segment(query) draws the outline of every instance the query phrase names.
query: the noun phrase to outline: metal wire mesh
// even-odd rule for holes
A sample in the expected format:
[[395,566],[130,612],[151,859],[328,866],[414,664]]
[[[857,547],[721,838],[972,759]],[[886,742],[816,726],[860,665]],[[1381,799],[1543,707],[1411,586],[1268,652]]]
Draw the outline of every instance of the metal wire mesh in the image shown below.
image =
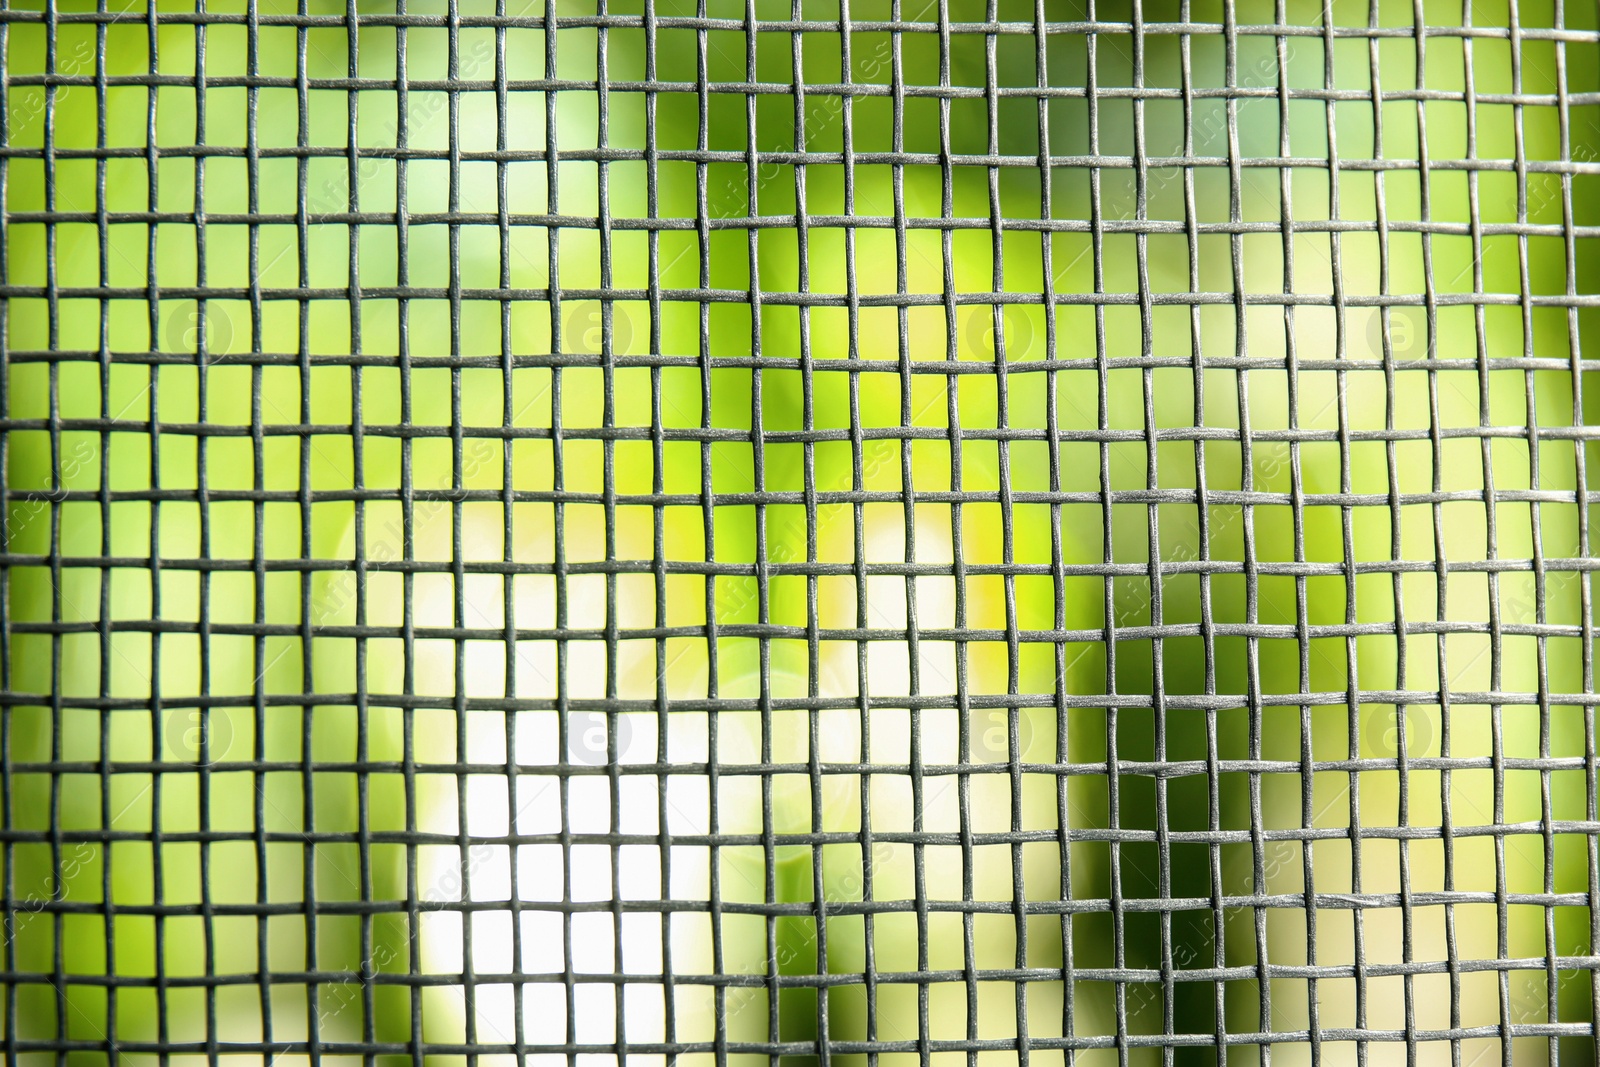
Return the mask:
[[0,960],[6,1062],[706,1063],[1305,1062],[1593,1063],[1600,987],[1600,859],[1586,419],[1600,316],[1600,40],[1594,4],[1021,0],[572,3],[69,5],[0,3],[0,454],[0,766],[6,938]]

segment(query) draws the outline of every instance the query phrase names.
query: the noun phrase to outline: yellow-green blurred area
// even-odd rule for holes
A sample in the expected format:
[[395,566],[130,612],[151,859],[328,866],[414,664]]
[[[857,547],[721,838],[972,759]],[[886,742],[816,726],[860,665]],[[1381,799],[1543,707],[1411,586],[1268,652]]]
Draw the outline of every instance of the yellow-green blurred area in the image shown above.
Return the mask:
[[8,1064],[155,1065],[868,1065],[1594,1064],[1597,845],[1588,422],[1600,420],[1600,30],[1593,2],[762,0],[159,3],[0,4],[4,479],[0,1013]]

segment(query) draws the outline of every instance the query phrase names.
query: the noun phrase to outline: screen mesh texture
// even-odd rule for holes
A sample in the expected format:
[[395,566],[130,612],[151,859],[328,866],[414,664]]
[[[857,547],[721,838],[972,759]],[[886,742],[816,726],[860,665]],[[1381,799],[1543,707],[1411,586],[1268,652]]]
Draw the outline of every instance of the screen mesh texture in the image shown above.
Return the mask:
[[0,976],[6,1064],[815,1065],[1294,1063],[1594,1064],[1600,980],[1600,840],[1587,479],[1600,309],[1600,34],[1593,2],[1307,0],[500,0],[496,3],[74,2],[0,3],[0,831],[5,927]]

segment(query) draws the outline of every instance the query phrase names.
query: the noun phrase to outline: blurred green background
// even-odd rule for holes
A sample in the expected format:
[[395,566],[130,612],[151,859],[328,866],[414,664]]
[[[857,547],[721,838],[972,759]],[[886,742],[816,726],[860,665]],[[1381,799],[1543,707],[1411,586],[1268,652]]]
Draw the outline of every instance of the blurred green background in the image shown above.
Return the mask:
[[[556,41],[543,33],[544,2],[484,4],[375,5],[302,4],[118,5],[4,5],[4,496],[4,1037],[21,1062],[355,1062],[595,1062],[623,1042],[648,1062],[759,1062],[770,1042],[797,1067],[823,1034],[858,1064],[866,1041],[899,1043],[876,1062],[1018,1062],[1015,1041],[1097,1062],[1175,1061],[1265,1063],[1261,1032],[1280,1062],[1401,1062],[1412,1025],[1418,1062],[1594,1063],[1593,970],[1542,963],[1594,954],[1594,721],[1584,628],[1590,353],[1600,344],[1600,57],[1594,4],[1155,2],[917,0],[610,3],[561,3]],[[1499,1026],[1572,1024],[1508,1043]],[[1261,977],[1266,964],[1336,972]]]

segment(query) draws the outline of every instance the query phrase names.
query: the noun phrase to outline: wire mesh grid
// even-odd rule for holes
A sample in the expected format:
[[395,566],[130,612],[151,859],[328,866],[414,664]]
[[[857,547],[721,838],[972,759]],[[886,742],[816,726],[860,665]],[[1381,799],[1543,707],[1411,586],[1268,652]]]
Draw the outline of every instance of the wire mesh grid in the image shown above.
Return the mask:
[[1600,911],[1586,380],[1600,322],[1600,36],[1592,3],[859,0],[197,5],[0,3],[0,385],[4,1050],[7,1062],[857,1063],[1050,1062],[1594,1062]]

